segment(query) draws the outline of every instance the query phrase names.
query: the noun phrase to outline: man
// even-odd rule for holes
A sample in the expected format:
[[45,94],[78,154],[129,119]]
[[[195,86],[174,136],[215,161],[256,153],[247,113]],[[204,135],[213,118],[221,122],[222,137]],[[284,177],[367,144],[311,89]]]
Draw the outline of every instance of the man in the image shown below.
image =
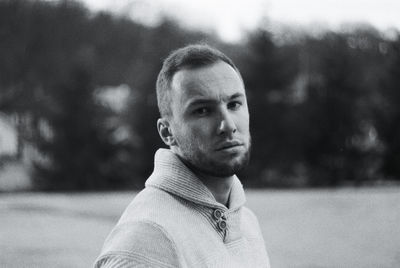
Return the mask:
[[106,241],[101,254],[96,263],[97,267],[269,267],[269,262],[261,232],[256,218],[252,212],[244,206],[245,198],[242,186],[235,174],[248,163],[250,146],[249,116],[243,80],[238,70],[232,61],[220,51],[205,45],[190,45],[175,51],[165,60],[157,80],[157,99],[161,117],[156,124],[162,141],[171,149],[160,149],[156,152],[154,171],[146,182],[145,189],[139,193],[128,207]]

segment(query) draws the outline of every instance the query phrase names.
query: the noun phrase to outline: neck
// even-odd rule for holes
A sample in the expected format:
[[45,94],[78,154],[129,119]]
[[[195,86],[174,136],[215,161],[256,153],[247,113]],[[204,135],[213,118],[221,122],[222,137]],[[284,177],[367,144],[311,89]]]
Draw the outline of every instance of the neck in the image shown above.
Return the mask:
[[203,183],[210,191],[213,195],[217,202],[222,204],[228,207],[229,199],[232,186],[233,178],[233,176],[225,177],[216,177],[203,174],[200,174],[196,173],[196,174]]
[[182,157],[178,153],[177,155],[181,160],[193,173],[197,175],[202,182],[209,190],[213,195],[217,202],[222,204],[228,207],[228,204],[231,190],[234,176],[220,177],[210,175],[202,172],[198,170],[189,163]]

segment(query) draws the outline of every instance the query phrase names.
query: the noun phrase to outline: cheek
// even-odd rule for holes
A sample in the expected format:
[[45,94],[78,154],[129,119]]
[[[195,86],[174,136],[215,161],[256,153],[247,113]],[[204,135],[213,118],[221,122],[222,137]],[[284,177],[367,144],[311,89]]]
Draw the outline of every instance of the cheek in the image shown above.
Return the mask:
[[182,143],[189,144],[196,147],[203,146],[204,144],[205,136],[204,131],[205,133],[205,129],[200,126],[196,125],[184,125],[182,124],[175,128],[175,134],[174,134],[178,141]]
[[195,138],[200,140],[201,139],[209,139],[210,137],[210,127],[206,124],[201,124],[201,122],[198,123],[200,124],[197,124],[191,127],[190,130],[190,135]]
[[237,129],[238,127],[239,132],[244,133],[249,133],[249,114],[247,113],[237,117],[236,124]]
[[188,137],[190,137],[191,142],[200,148],[201,147],[206,147],[212,142],[213,138],[213,134],[212,134],[214,131],[211,125],[205,122],[203,122],[200,119],[197,123],[190,126],[189,127],[186,133]]

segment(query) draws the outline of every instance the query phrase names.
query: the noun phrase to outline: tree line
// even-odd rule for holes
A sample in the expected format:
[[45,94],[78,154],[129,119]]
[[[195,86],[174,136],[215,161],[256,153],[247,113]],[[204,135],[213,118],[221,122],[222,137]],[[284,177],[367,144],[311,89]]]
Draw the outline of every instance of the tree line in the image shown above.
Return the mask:
[[[367,25],[356,25],[343,31],[325,31],[315,35],[288,30],[283,34],[272,33],[261,25],[236,44],[225,44],[212,34],[185,29],[170,18],[165,18],[155,27],[144,26],[124,17],[118,17],[104,12],[91,13],[82,4],[72,1],[47,2],[39,1],[0,1],[0,112],[19,118],[14,122],[18,131],[20,154],[25,143],[33,145],[40,154],[33,162],[32,177],[37,190],[95,190],[140,188],[152,170],[154,151],[163,146],[156,130],[157,109],[155,91],[155,81],[163,59],[174,49],[190,43],[205,42],[221,49],[236,62],[245,81],[250,111],[253,146],[251,165],[240,175],[245,185],[286,187],[358,185],[400,180],[400,36],[397,30],[388,35]],[[125,107],[118,111],[100,99],[105,88],[122,86],[128,90]]]

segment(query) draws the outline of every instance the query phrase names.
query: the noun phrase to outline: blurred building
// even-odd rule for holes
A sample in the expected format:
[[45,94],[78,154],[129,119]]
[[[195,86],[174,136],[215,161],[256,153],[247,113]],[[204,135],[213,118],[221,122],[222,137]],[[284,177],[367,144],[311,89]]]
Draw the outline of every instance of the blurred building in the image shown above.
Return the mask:
[[17,149],[17,132],[15,128],[8,119],[7,115],[1,114],[0,115],[0,156],[7,155],[12,155],[16,153]]
[[28,158],[29,160],[29,147],[26,147],[23,151],[23,157],[17,157],[18,147],[18,137],[17,130],[10,117],[0,113],[0,192],[5,191],[27,190],[31,188],[31,181],[29,177],[28,169],[25,163]]

